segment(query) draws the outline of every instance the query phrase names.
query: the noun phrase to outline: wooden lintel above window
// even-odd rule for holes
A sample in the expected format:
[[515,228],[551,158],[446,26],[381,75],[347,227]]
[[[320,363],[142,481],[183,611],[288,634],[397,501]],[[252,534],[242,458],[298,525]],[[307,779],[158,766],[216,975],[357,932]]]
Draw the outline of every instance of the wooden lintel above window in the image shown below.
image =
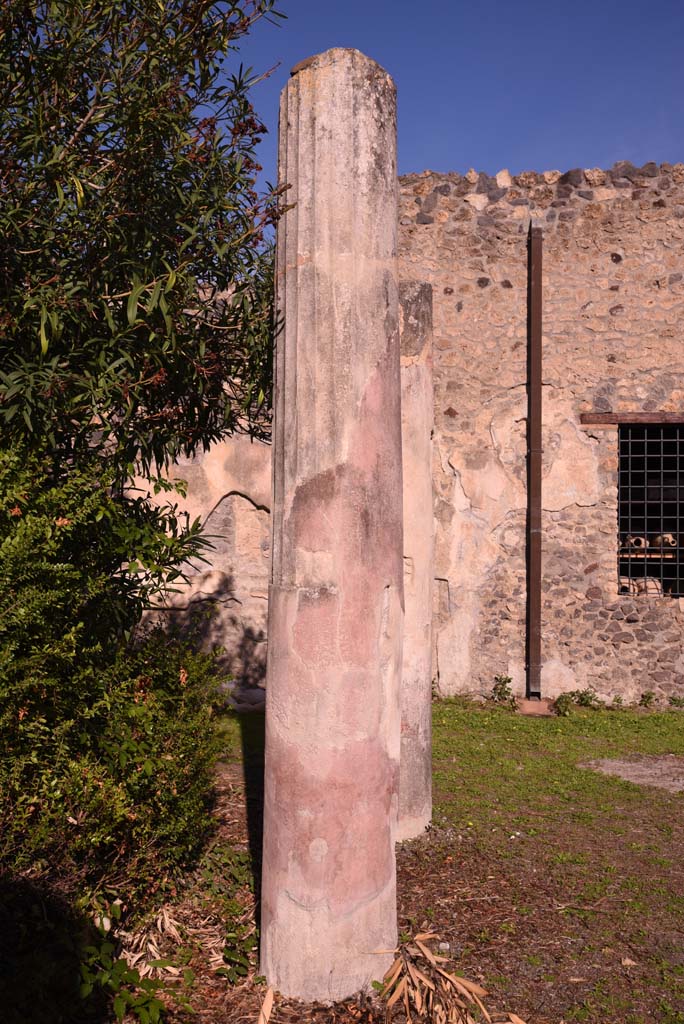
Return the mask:
[[611,426],[629,423],[638,424],[677,424],[684,423],[684,412],[669,412],[656,411],[652,412],[586,412],[580,414],[580,424],[590,426]]

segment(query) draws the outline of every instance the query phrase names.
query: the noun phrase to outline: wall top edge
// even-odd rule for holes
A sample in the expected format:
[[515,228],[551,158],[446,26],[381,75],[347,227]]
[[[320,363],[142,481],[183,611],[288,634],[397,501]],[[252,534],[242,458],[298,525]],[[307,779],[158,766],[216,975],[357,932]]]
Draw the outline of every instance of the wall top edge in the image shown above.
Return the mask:
[[576,168],[563,172],[554,169],[540,172],[529,170],[513,176],[506,168],[492,175],[471,168],[465,175],[455,171],[442,172],[428,169],[421,172],[411,172],[400,176],[400,182],[406,185],[432,178],[454,183],[466,182],[473,186],[482,186],[489,183],[504,188],[514,185],[525,188],[537,185],[569,185],[573,187],[621,184],[621,187],[648,183],[649,179],[673,173],[684,178],[684,163],[650,162],[638,167],[627,161],[619,161],[610,168]]

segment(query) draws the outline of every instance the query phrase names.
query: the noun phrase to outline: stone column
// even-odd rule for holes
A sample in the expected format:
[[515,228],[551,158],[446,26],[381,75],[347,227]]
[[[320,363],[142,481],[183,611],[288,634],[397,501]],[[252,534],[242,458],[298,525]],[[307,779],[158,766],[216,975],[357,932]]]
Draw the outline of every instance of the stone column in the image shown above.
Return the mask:
[[432,740],[431,721],[432,673],[432,591],[434,568],[434,531],[432,461],[432,433],[434,422],[432,360],[432,287],[428,284],[401,281],[399,288],[400,306],[403,461],[404,569],[405,610],[401,701],[401,735],[398,840],[420,836],[432,817]]
[[399,692],[403,613],[401,435],[398,303],[395,265],[397,213],[395,88],[387,72],[356,50],[334,49],[296,66],[280,102],[279,180],[291,186],[284,200],[293,205],[278,224],[277,302],[285,324],[276,344],[275,398],[273,568],[269,602],[261,969],[270,984],[287,996],[328,1001],[345,998],[384,974],[396,941],[395,843],[399,749]]

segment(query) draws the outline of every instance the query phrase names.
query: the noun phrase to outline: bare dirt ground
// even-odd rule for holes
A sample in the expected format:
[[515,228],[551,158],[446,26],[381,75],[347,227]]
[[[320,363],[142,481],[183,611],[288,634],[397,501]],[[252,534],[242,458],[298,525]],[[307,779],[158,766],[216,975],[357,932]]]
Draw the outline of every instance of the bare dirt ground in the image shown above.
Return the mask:
[[590,768],[641,785],[662,788],[674,793],[684,791],[684,758],[673,754],[656,756],[643,755],[629,759],[601,759],[579,766]]

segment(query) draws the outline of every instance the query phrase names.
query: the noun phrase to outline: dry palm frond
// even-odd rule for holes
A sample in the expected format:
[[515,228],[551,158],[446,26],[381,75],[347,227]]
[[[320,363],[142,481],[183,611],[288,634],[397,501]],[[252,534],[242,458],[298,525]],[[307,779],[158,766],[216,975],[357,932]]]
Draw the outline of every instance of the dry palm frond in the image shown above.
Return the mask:
[[223,951],[225,944],[225,926],[217,916],[209,914],[200,915],[192,905],[176,906],[165,905],[161,908],[153,922],[133,933],[122,930],[117,931],[116,938],[120,944],[120,954],[130,966],[137,969],[141,977],[170,978],[180,975],[183,970],[169,962],[181,947],[191,945],[201,949],[211,968],[215,970],[225,966]]
[[[493,1019],[482,1000],[489,993],[479,985],[447,970],[448,959],[432,951],[427,944],[440,938],[437,934],[427,932],[416,935],[413,940],[399,945],[396,958],[386,974],[379,995],[386,1005],[386,1020],[389,1024],[397,1007],[403,1009],[408,1024],[414,1021],[432,1024],[478,1024],[482,1021],[493,1024]],[[495,1014],[498,1024],[525,1024],[516,1014]]]

